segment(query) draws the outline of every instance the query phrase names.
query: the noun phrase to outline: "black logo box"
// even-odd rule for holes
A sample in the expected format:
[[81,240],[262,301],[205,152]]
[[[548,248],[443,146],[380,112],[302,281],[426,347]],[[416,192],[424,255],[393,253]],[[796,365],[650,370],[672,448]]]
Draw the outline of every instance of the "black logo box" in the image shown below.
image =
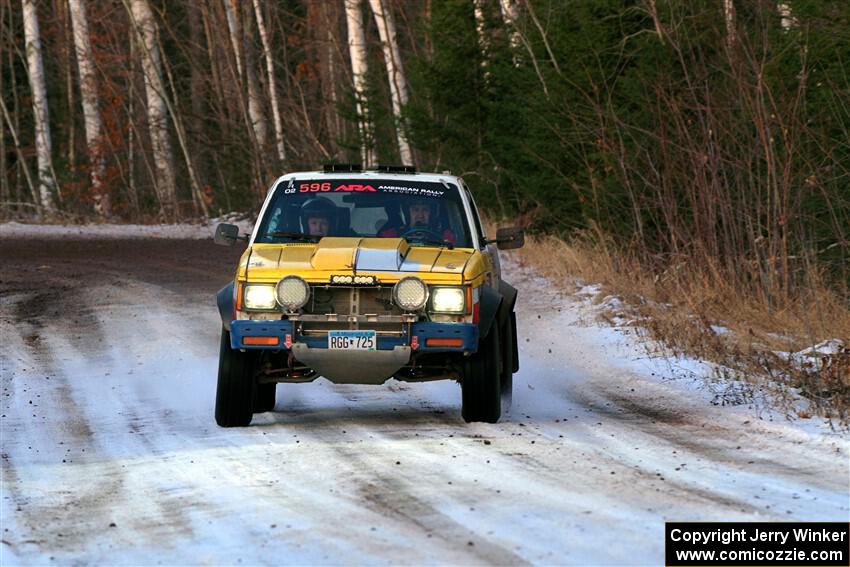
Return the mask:
[[[792,566],[847,567],[850,563],[850,523],[840,522],[666,522],[665,527],[665,564],[669,567],[732,566]],[[812,559],[812,552],[833,552],[831,558]],[[714,552],[713,559],[709,553],[682,555],[680,552]],[[720,559],[723,550],[734,559]]]

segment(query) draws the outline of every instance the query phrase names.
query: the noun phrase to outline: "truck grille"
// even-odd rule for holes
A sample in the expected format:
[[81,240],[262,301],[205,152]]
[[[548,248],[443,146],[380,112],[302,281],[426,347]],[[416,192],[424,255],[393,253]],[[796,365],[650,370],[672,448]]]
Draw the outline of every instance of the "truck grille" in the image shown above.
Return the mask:
[[312,286],[310,300],[303,310],[301,329],[302,334],[318,336],[326,335],[329,330],[356,329],[366,329],[375,330],[380,335],[400,336],[405,331],[402,322],[403,311],[392,300],[392,288],[387,286],[379,287],[348,287]]

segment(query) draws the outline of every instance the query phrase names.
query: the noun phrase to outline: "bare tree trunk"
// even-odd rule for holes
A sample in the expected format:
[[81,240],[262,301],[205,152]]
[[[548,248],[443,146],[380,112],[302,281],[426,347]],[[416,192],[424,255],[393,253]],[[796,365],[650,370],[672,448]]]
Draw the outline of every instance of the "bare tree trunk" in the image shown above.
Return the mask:
[[[201,213],[204,218],[209,218],[209,212],[208,207],[204,199],[194,163],[189,148],[181,115],[178,111],[176,104],[177,98],[173,76],[171,69],[166,58],[163,63],[172,93],[172,97],[174,102],[170,102],[166,97],[165,101],[175,127],[175,131],[179,146],[184,158],[189,176],[192,196],[196,214]],[[158,45],[161,52],[163,51],[162,46]]]
[[242,14],[240,10],[240,3],[236,0],[223,0],[223,5],[233,48],[239,82],[243,81],[247,91],[247,108],[248,112],[247,121],[251,131],[251,135],[256,145],[255,151],[256,183],[258,191],[263,182],[264,160],[264,153],[267,147],[267,132],[266,121],[263,115],[258,82],[253,66],[247,60],[247,50],[244,40]]
[[327,81],[325,85],[327,96],[325,107],[329,141],[335,156],[338,152],[338,144],[341,137],[341,129],[339,121],[339,105],[337,93],[338,74],[337,67],[336,38],[335,29],[330,26],[331,21],[330,12],[332,8],[330,4],[325,4],[328,26],[326,30],[327,36],[326,54],[327,60]]
[[241,80],[243,73],[242,63],[241,36],[241,31],[239,28],[237,19],[238,9],[238,3],[234,0],[223,0],[224,9],[230,34],[230,38],[236,60],[237,72]]
[[777,3],[776,8],[780,15],[780,25],[783,30],[788,31],[797,25],[796,18],[793,16],[790,4],[787,2],[781,1]]
[[268,126],[265,114],[263,109],[261,87],[256,73],[254,53],[251,45],[247,45],[247,40],[253,36],[252,22],[250,5],[245,4],[244,18],[242,19],[243,27],[243,47],[245,75],[248,92],[248,106],[249,114],[259,146],[264,156],[268,146]]
[[28,186],[30,190],[38,214],[42,215],[42,207],[36,187],[28,168],[14,124],[2,97],[0,97],[0,109],[7,124],[17,153],[19,164],[24,174]]
[[201,14],[207,49],[207,54],[211,72],[210,73],[212,84],[212,91],[215,95],[216,105],[219,110],[219,121],[226,122],[225,118],[229,118],[228,110],[233,106],[226,103],[230,100],[224,94],[224,83],[222,78],[224,73],[220,66],[222,59],[226,60],[226,57],[216,57],[216,48],[210,15],[205,4]]
[[131,13],[141,49],[141,59],[146,91],[148,122],[156,175],[156,187],[162,214],[167,220],[173,220],[177,217],[176,177],[174,172],[172,151],[168,135],[167,110],[162,76],[160,54],[158,48],[156,23],[147,0],[131,0]]
[[396,28],[392,13],[384,8],[382,0],[369,0],[377,26],[382,45],[391,94],[393,114],[396,122],[396,131],[400,157],[402,164],[413,165],[413,158],[407,135],[407,131],[402,114],[403,108],[408,102],[408,93],[406,80],[398,46]]
[[274,61],[266,27],[261,10],[260,0],[253,1],[257,24],[262,43],[266,65],[267,77],[275,134],[275,143],[279,162],[282,166],[285,161],[285,152],[283,136],[283,130],[279,107],[279,103],[274,68]]
[[49,112],[42,58],[39,28],[36,9],[33,0],[22,0],[27,62],[29,78],[33,99],[33,108],[35,124],[35,137],[38,167],[38,191],[40,203],[44,210],[49,214],[55,212],[51,191],[56,187],[56,182],[52,162],[52,147],[49,120]]
[[[214,5],[221,6],[224,12],[224,20],[227,24],[231,40],[232,49],[223,49],[230,81],[221,76],[222,86],[228,89],[227,93],[226,102],[231,103],[232,111],[238,113],[244,122],[248,136],[253,150],[251,154],[253,173],[253,183],[252,188],[257,194],[261,191],[264,184],[263,173],[264,151],[256,133],[255,124],[249,111],[250,104],[245,100],[245,81],[243,77],[241,29],[234,6],[228,0],[224,0],[220,3],[214,2]],[[215,22],[210,21],[208,43],[211,48],[215,46]],[[219,61],[220,57],[215,57],[211,51],[211,61]]]
[[340,62],[342,58],[342,51],[340,47],[340,30],[339,9],[341,5],[335,2],[315,2],[317,15],[315,20],[319,23],[315,26],[316,55],[321,84],[322,104],[321,109],[327,140],[327,150],[331,156],[339,156],[339,141],[343,138],[339,106]]
[[358,118],[358,126],[361,142],[361,158],[363,167],[371,166],[375,160],[372,142],[372,127],[368,109],[368,102],[366,98],[366,75],[368,71],[368,66],[366,54],[366,44],[363,17],[359,0],[344,0],[346,13],[349,49],[356,102],[356,111]]
[[517,27],[518,13],[518,9],[514,0],[499,0],[502,17],[509,34],[509,42],[513,53],[514,51],[514,62],[517,66],[519,62],[515,52],[521,44],[521,39]]
[[136,183],[135,168],[135,140],[136,134],[135,103],[136,95],[134,86],[136,81],[135,60],[135,42],[130,41],[130,65],[127,83],[128,99],[128,139],[127,143],[128,153],[127,159],[128,167],[128,194],[131,205],[136,215],[140,213],[138,194]]
[[105,185],[105,160],[101,140],[103,128],[99,107],[98,88],[94,70],[85,4],[80,0],[68,0],[73,29],[74,43],[80,78],[80,87],[83,109],[85,131],[91,169],[91,177],[94,196],[94,211],[101,216],[109,216],[111,212],[110,198]]
[[545,29],[537,17],[532,4],[529,0],[525,0],[525,5],[527,12],[535,26],[537,28],[554,68],[559,75],[563,75],[554,52],[548,40]]
[[[5,203],[11,201],[11,194],[8,176],[8,167],[6,150],[6,120],[0,120],[0,201]],[[5,30],[7,3],[3,2],[0,6],[0,25]],[[5,85],[4,81],[5,73],[0,72],[0,100],[2,100],[2,93],[6,92],[4,89]],[[5,31],[0,36],[4,43],[8,40]],[[10,209],[6,208],[7,212]]]
[[648,0],[648,8],[651,16],[658,36],[660,41],[664,44],[664,32],[662,24],[657,9],[656,0]]
[[[67,146],[66,151],[68,168],[73,171],[76,166],[76,130],[74,117],[77,113],[74,92],[73,56],[71,54],[71,47],[74,43],[71,18],[67,3],[63,0],[55,0],[56,11],[61,13],[62,24],[64,35],[63,47],[61,51],[64,60],[65,82],[65,89],[68,121],[67,130]],[[61,156],[62,151],[60,147],[59,152]]]
[[[516,51],[521,44],[524,47],[529,56],[530,61],[541,84],[545,96],[549,98],[549,91],[545,79],[539,65],[532,46],[529,40],[518,28],[518,6],[515,0],[500,0],[500,6],[503,20],[508,31],[510,39],[510,44],[514,65],[518,68],[522,62]],[[553,60],[553,65],[559,73],[561,72],[552,54]],[[548,43],[541,27],[540,31],[548,49]]]
[[733,0],[723,0],[724,19],[726,28],[726,41],[727,45],[730,49],[734,47],[737,41],[736,24],[736,13]]
[[476,25],[476,31],[479,49],[481,54],[481,66],[484,71],[484,77],[485,81],[489,81],[490,73],[488,69],[489,63],[490,42],[486,29],[486,21],[484,11],[484,0],[473,0],[473,6]]
[[[14,193],[16,202],[22,202],[23,179],[27,181],[38,215],[44,213],[40,207],[40,201],[22,153],[19,141],[16,137],[16,132],[20,130],[20,95],[17,82],[14,76],[10,76],[9,91],[11,95],[11,109],[5,109],[9,129],[14,138],[13,142],[18,156],[15,166],[19,173],[15,177]],[[5,63],[10,70],[15,67],[15,50],[8,49]],[[11,23],[7,26],[4,18],[2,27],[5,36],[12,27]],[[9,22],[13,21],[13,14],[10,13]],[[11,1],[8,5],[11,9]]]
[[192,2],[186,5],[190,35],[189,53],[191,58],[190,85],[191,109],[187,126],[187,136],[191,153],[195,158],[196,170],[202,189],[207,190],[205,183],[208,176],[206,167],[207,153],[203,145],[200,141],[204,134],[204,120],[208,89],[206,81],[209,77],[203,68],[206,49],[200,11],[206,9],[205,4]]

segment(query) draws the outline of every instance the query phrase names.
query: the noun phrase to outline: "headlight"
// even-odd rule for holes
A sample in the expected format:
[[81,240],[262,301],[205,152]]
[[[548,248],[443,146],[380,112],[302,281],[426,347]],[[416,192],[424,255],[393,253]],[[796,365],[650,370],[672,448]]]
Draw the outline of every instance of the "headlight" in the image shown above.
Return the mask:
[[246,284],[244,292],[244,304],[246,309],[255,310],[272,310],[276,309],[275,293],[275,289],[273,285],[266,285]]
[[277,301],[281,306],[290,311],[294,311],[304,306],[308,302],[310,292],[308,284],[301,278],[297,276],[292,275],[285,277],[279,281],[276,287],[276,293]]
[[464,288],[456,287],[438,287],[433,289],[431,303],[431,310],[435,312],[459,314],[464,313],[465,309],[465,295]]
[[416,311],[424,307],[428,299],[428,289],[425,283],[421,279],[412,276],[401,279],[393,288],[393,297],[397,305],[406,311]]

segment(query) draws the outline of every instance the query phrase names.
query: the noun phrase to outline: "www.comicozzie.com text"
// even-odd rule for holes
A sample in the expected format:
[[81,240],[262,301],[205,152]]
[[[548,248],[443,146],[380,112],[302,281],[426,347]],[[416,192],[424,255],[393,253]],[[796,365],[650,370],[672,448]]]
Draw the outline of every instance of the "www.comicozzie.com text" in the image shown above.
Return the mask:
[[756,541],[761,542],[777,542],[785,545],[792,532],[796,542],[844,542],[847,532],[843,531],[824,530],[814,530],[810,528],[800,528],[789,531],[785,530],[762,530],[757,528],[750,530],[744,528],[724,530],[718,529],[707,531],[694,531],[675,528],[669,533],[672,541],[681,541],[693,543],[721,543],[725,545],[734,542]]

